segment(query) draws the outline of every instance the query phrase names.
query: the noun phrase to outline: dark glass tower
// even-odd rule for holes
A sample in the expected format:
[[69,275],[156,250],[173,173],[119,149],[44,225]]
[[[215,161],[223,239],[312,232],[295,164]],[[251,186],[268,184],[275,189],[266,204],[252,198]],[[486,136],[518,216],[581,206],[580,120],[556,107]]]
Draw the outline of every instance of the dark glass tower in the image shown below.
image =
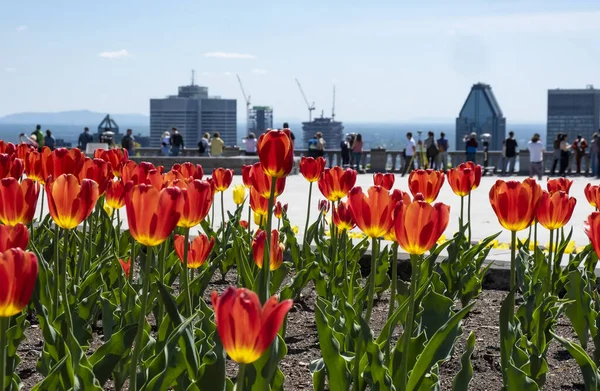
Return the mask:
[[465,145],[464,138],[474,132],[477,133],[480,149],[482,149],[481,135],[487,133],[491,135],[489,146],[489,151],[498,151],[502,150],[502,144],[506,134],[506,120],[494,95],[490,86],[482,83],[478,83],[473,85],[469,94],[456,120],[456,151],[465,150]]

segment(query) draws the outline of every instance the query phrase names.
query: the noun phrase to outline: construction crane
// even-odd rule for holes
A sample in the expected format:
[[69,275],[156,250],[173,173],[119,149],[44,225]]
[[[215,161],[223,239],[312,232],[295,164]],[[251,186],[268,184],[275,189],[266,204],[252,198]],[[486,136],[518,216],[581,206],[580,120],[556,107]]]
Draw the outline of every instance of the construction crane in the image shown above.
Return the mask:
[[334,121],[335,117],[335,84],[333,87],[333,96],[332,113],[332,121]]
[[312,111],[315,110],[315,104],[313,101],[312,105],[310,104],[309,103],[302,88],[300,83],[297,78],[295,80],[298,86],[303,98],[304,99],[308,109],[309,113],[309,122],[312,122]]
[[236,75],[239,83],[244,99],[246,103],[246,115],[248,132],[250,132],[251,126],[250,116],[251,106],[251,99],[250,95],[246,95],[241,79],[237,73]]

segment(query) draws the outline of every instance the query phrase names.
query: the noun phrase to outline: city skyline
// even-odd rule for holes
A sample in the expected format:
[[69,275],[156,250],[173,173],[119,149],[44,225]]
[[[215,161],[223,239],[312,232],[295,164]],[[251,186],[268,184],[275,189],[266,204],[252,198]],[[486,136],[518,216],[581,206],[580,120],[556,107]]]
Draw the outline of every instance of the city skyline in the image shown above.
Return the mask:
[[[336,116],[344,122],[405,122],[455,119],[473,83],[491,84],[509,122],[546,122],[548,88],[584,88],[589,84],[600,85],[595,67],[600,61],[600,43],[594,38],[599,31],[600,4],[585,0],[566,3],[557,1],[505,1],[468,0],[450,4],[440,1],[405,4],[387,4],[383,1],[369,2],[327,0],[292,4],[274,4],[263,1],[207,5],[200,2],[157,4],[134,1],[123,4],[110,0],[97,5],[63,0],[61,8],[41,3],[34,5],[11,3],[5,5],[0,23],[0,82],[4,94],[0,95],[0,116],[20,112],[88,109],[110,113],[120,112],[149,114],[148,99],[171,95],[173,86],[189,84],[191,69],[196,69],[196,82],[224,98],[237,100],[238,122],[245,122],[245,106],[235,75],[239,73],[254,105],[272,106],[277,120],[307,120],[307,109],[293,78],[298,77],[309,101],[317,104],[313,115],[331,115],[332,85],[337,85]],[[255,23],[259,15],[270,23]],[[99,18],[109,10],[111,18]]]

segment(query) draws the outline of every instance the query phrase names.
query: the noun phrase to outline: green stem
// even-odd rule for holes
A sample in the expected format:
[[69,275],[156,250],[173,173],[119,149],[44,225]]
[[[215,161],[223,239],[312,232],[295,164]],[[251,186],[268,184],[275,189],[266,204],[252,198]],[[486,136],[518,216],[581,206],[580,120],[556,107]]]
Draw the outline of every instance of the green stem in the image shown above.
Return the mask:
[[377,259],[379,255],[379,243],[377,238],[372,238],[372,245],[371,266],[368,285],[369,284],[367,300],[367,311],[365,319],[367,323],[369,322],[371,317],[374,301],[375,279],[377,268]]
[[359,385],[360,387],[360,360],[362,356],[362,350],[361,352],[362,344],[362,338],[358,338],[356,349],[356,352],[354,360],[354,364],[353,385],[352,390],[354,391],[358,391],[360,390]]
[[347,252],[347,231],[343,230],[341,235],[341,239],[343,255],[343,276],[344,280],[343,284],[343,288],[345,292],[348,292],[348,273]]
[[189,288],[189,272],[188,268],[189,238],[190,228],[184,228],[184,249],[182,269],[183,285],[183,290],[186,306],[187,314],[184,315],[187,317],[192,315],[192,307],[191,296]]
[[268,212],[267,219],[265,248],[264,253],[262,269],[262,281],[263,283],[261,287],[260,298],[263,305],[267,300],[270,293],[270,257],[271,233],[273,210],[277,180],[276,178],[271,178],[271,186],[268,204]]
[[[131,248],[130,271],[128,278],[128,283],[133,291],[133,279],[136,256],[135,249],[136,251],[136,242],[132,237]],[[133,311],[134,306],[135,302],[135,294],[131,294],[127,293],[128,302],[127,311]]]
[[[69,238],[70,230],[64,230],[63,265],[63,269],[61,275],[61,282],[60,284],[62,292],[62,302],[64,306],[65,315],[67,319],[67,327],[69,327],[69,333],[73,332],[74,328],[72,316],[70,309],[69,298],[67,286],[67,263],[69,251]],[[70,336],[67,336],[67,341],[72,341],[67,343],[71,356],[73,368],[77,367],[78,361],[75,353],[76,351],[73,340],[74,337]]]
[[91,266],[93,257],[92,253],[93,247],[93,239],[95,231],[94,219],[95,211],[90,214],[89,219],[89,231],[91,234],[89,235],[88,252],[88,258],[86,262],[85,268],[86,270]]
[[[331,245],[330,250],[331,250],[329,259],[330,263],[330,269],[329,274],[330,282],[332,282],[332,285],[328,291],[333,297],[334,293],[332,287],[333,289],[333,281],[335,281],[336,267],[337,261],[338,243],[337,226],[332,223],[330,227],[331,239]],[[334,201],[331,201],[331,208],[333,212],[335,205]]]
[[247,231],[250,244],[252,241],[251,233],[252,215],[252,210],[250,204],[248,206],[248,210]]
[[405,390],[406,388],[408,377],[408,366],[409,364],[407,354],[412,336],[414,317],[415,298],[419,282],[420,259],[418,255],[410,254],[411,266],[411,276],[410,291],[408,300],[407,318],[402,337],[403,339],[403,355],[401,363],[401,372],[403,375],[403,385],[400,389]]
[[548,274],[547,278],[548,288],[548,294],[551,295],[553,291],[553,274],[552,259],[554,243],[554,231],[555,230],[551,229],[549,234],[550,236],[549,241],[548,262]]
[[[171,240],[170,240],[173,235],[172,233],[169,238],[162,244],[161,250],[158,261],[159,278],[161,283],[165,284],[165,267],[167,255]],[[159,303],[157,325],[160,325],[162,322],[164,311],[164,307],[160,301]]]
[[512,293],[513,301],[509,307],[509,314],[508,318],[511,323],[514,316],[514,293],[516,285],[516,258],[517,236],[517,231],[511,231],[511,254],[510,277],[510,292]]
[[224,204],[224,192],[221,192],[221,209],[223,232],[223,238],[225,238],[225,226],[226,220],[225,222]]
[[144,318],[138,322],[138,326],[134,348],[131,359],[130,378],[130,385],[129,389],[132,391],[137,391],[137,368],[138,358],[142,348],[144,329],[146,322],[146,315],[149,298],[150,274],[150,268],[152,261],[153,247],[146,247],[147,252],[145,261],[143,267],[142,282],[143,280],[141,316]]
[[460,215],[460,219],[459,230],[461,231],[461,235],[465,233],[462,233],[464,228],[464,196],[461,196],[461,204]]
[[239,369],[238,374],[236,378],[235,391],[242,391],[244,390],[244,386],[245,374],[246,364],[239,363]]
[[308,201],[307,210],[306,220],[304,229],[303,234],[303,242],[305,246],[311,245],[308,242],[308,229],[310,217],[310,211],[312,194],[313,184],[315,182],[310,182],[309,187]]
[[534,224],[534,250],[538,245],[537,234],[538,228],[538,224],[537,219],[536,217]]
[[470,248],[471,244],[472,237],[471,222],[471,192],[469,192],[468,199],[468,209],[467,213],[468,217],[468,245]]
[[0,390],[4,390],[8,388],[8,383],[6,380],[10,381],[10,379],[7,379],[6,372],[6,367],[7,355],[6,351],[7,345],[7,335],[8,325],[10,318],[6,317],[0,317]]
[[55,292],[53,307],[53,315],[55,320],[58,316],[58,311],[60,300],[60,288],[59,277],[60,273],[59,262],[59,249],[60,233],[59,231],[60,227],[55,223],[54,242],[54,252],[53,269],[55,288],[54,286]]
[[211,218],[210,222],[213,227],[214,227],[214,215],[215,203],[213,202],[211,206]]
[[41,222],[43,218],[44,200],[45,198],[45,187],[43,186],[41,186],[42,191],[41,200],[41,206],[39,216],[39,221],[41,224]]
[[[389,320],[392,316],[395,309],[395,304],[397,284],[397,280],[398,254],[398,243],[394,242],[392,246],[392,256],[391,260],[392,264],[391,288],[390,295],[390,300],[387,319]],[[386,343],[385,360],[389,363],[390,352],[391,348],[391,338],[388,339]]]
[[78,261],[74,266],[74,271],[73,276],[74,280],[74,286],[78,286],[83,273],[83,262],[85,251],[85,243],[87,227],[87,219],[85,219],[83,223],[83,228],[81,241],[82,245],[79,250],[79,254]]
[[354,277],[356,273],[356,269],[359,261],[355,261],[352,267],[352,271],[350,275],[350,283],[348,289],[348,303],[350,303],[350,305],[353,305],[354,295]]

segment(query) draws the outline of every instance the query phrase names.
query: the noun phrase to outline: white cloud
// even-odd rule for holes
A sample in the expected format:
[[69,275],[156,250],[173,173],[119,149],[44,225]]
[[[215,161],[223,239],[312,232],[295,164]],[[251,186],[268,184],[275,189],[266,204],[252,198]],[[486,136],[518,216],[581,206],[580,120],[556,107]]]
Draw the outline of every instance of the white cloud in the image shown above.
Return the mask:
[[255,55],[238,53],[220,52],[208,52],[203,54],[205,57],[209,57],[227,59],[255,59],[256,57]]
[[20,32],[24,31],[28,29],[28,26],[24,25],[20,25],[22,26],[19,26],[15,29]]
[[16,68],[12,67],[7,67],[3,69],[7,72],[16,72]]
[[255,74],[262,75],[263,75],[267,74],[267,70],[263,69],[252,69],[252,71],[251,72]]
[[120,49],[122,50],[112,51],[107,51],[99,53],[99,56],[104,58],[113,59],[117,59],[126,57],[130,57],[130,53],[125,49]]

